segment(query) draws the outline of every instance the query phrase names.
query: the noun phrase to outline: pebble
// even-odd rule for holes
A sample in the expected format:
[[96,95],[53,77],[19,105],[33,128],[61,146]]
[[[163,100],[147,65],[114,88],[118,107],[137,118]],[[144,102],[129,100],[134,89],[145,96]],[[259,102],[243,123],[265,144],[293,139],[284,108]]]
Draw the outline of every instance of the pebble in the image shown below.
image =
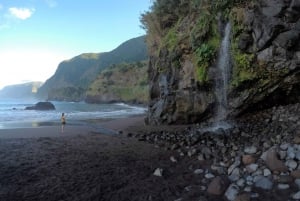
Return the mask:
[[300,190],[300,179],[295,179],[294,183],[297,185]]
[[270,170],[268,168],[264,168],[266,169],[263,169],[263,175],[266,177],[272,174]]
[[196,169],[195,171],[194,169],[194,174],[201,174],[205,171],[202,169]]
[[206,175],[205,173],[205,178],[208,179],[214,178],[215,176],[215,175],[211,173],[207,173]]
[[278,184],[278,189],[283,190],[289,189],[290,185],[289,187],[289,184]]
[[248,154],[255,154],[257,151],[257,147],[253,146],[247,146],[249,147],[245,147],[244,152]]
[[261,188],[265,190],[269,190],[272,189],[273,185],[272,181],[268,178],[266,177],[262,177],[258,179],[255,183],[255,187]]
[[235,183],[240,187],[244,187],[245,185],[245,179],[241,178]]
[[289,143],[284,143],[280,145],[280,149],[286,151],[290,145]]
[[296,161],[292,160],[287,160],[289,161],[285,161],[287,162],[285,163],[287,167],[288,167],[292,170],[296,169],[298,164],[297,163]]
[[300,191],[299,191],[293,195],[292,198],[296,200],[299,200],[300,198]]
[[234,201],[237,196],[239,192],[239,187],[237,185],[233,184],[231,184],[228,188],[225,193],[225,197],[230,201]]
[[177,161],[177,159],[173,156],[171,156],[170,159],[173,163],[176,163]]
[[258,164],[249,164],[251,165],[247,165],[246,168],[246,169],[248,173],[252,173],[256,171],[258,168]]
[[155,170],[153,174],[155,176],[162,177],[163,171],[163,169],[162,168],[159,168],[155,169]]

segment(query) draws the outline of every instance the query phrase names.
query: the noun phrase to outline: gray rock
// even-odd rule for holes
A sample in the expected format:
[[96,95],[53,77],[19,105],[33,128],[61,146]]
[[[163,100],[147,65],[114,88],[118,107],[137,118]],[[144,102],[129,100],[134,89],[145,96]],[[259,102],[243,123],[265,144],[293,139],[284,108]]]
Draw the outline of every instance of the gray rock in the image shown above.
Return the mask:
[[193,148],[189,150],[187,154],[190,158],[191,157],[193,156],[197,153],[197,149],[195,148]]
[[239,180],[240,176],[241,176],[241,172],[239,168],[235,168],[229,176],[230,177],[228,177],[230,181],[235,181]]
[[294,159],[296,155],[295,154],[295,149],[291,146],[289,146],[287,152],[287,158],[292,159]]
[[205,178],[208,179],[214,178],[215,176],[215,175],[211,173],[207,173],[206,175],[205,173]]
[[245,147],[244,152],[248,154],[255,154],[257,151],[257,147],[253,146],[247,146],[249,147]]
[[287,162],[285,163],[287,167],[291,169],[291,170],[295,170],[296,169],[298,164],[297,163],[296,161],[292,160],[287,160],[289,161],[285,161]]
[[225,193],[225,197],[230,201],[234,201],[236,198],[239,192],[239,187],[235,184],[231,184],[227,189]]
[[197,159],[200,161],[204,161],[205,160],[203,154],[200,153],[200,155],[199,153]]
[[286,151],[290,145],[289,143],[284,143],[280,145],[280,149],[284,151]]
[[289,184],[278,184],[277,188],[278,186],[278,189],[283,190],[289,189],[290,188]]
[[245,192],[251,192],[252,191],[252,187],[250,186],[246,186],[244,189]]
[[241,162],[239,158],[236,158],[234,162],[228,169],[228,170],[227,174],[230,175],[235,168],[239,166]]
[[244,187],[245,185],[245,181],[246,183],[245,179],[241,178],[235,183],[240,187]]
[[176,163],[177,161],[177,159],[173,156],[171,156],[170,159],[173,163]]
[[201,174],[205,171],[202,169],[196,169],[195,171],[194,169],[194,174]]
[[272,189],[273,185],[272,181],[268,178],[264,177],[262,177],[255,182],[255,187],[261,188],[265,190],[269,190]]
[[300,151],[297,151],[295,157],[299,162],[300,160]]
[[248,173],[252,173],[255,172],[258,168],[258,164],[256,164],[252,163],[252,164],[246,166],[246,169]]
[[300,179],[295,179],[294,183],[297,185],[300,190]]
[[159,168],[155,169],[155,170],[153,174],[155,176],[162,177],[163,173],[163,169],[162,168]]
[[298,193],[293,194],[292,198],[296,200],[299,200],[300,198],[300,191],[296,192]]

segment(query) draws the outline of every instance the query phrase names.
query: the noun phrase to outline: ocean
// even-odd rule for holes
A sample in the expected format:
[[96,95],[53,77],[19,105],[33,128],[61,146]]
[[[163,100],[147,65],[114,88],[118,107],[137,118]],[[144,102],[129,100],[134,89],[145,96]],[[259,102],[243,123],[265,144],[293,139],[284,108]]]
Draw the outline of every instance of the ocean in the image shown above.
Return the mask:
[[129,117],[135,115],[139,115],[144,114],[148,109],[144,107],[128,105],[123,103],[103,104],[90,104],[83,102],[64,102],[50,101],[55,105],[56,110],[43,111],[31,110],[24,110],[28,106],[32,106],[38,102],[34,100],[24,100],[4,99],[0,99],[0,129],[20,128],[33,127],[38,127],[43,126],[60,124],[61,113],[65,113],[66,119],[68,124],[80,124],[88,122],[95,119],[112,119]]

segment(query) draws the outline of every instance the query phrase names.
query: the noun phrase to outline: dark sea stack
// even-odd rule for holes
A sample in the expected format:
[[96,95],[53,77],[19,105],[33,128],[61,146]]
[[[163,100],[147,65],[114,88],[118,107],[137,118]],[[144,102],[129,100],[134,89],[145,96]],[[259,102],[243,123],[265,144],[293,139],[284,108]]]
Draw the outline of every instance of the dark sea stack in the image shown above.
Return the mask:
[[33,106],[29,106],[24,109],[26,110],[55,110],[55,106],[50,102],[39,102],[37,103]]

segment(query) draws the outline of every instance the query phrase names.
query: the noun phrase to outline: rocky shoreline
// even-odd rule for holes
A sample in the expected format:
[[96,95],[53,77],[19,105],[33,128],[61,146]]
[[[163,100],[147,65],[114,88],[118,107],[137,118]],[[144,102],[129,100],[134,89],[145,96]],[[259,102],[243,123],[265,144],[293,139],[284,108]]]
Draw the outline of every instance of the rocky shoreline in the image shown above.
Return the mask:
[[[174,155],[170,157],[170,161],[176,163],[184,158],[200,162],[197,168],[192,166],[188,168],[194,172],[195,177],[200,176],[198,182],[192,182],[190,186],[186,186],[182,194],[176,201],[187,200],[193,200],[190,195],[197,193],[198,197],[201,201],[212,200],[225,200],[236,201],[259,200],[300,200],[300,103],[290,105],[274,107],[266,110],[245,115],[236,120],[231,128],[227,129],[219,129],[210,131],[206,129],[209,124],[197,125],[193,125],[186,127],[180,127],[168,130],[163,128],[135,130],[134,132],[127,131],[127,136],[136,138],[141,141],[146,141],[164,149],[173,151]],[[159,167],[155,172],[155,175],[163,177],[164,170]]]

